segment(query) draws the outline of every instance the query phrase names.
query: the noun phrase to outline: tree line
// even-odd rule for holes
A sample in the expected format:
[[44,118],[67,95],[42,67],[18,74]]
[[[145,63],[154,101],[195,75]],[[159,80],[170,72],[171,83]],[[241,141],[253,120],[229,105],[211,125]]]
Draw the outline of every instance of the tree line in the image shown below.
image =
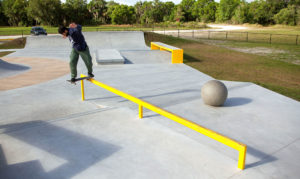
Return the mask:
[[221,22],[239,24],[247,23],[264,25],[275,24],[300,25],[300,0],[256,0],[249,3],[244,0],[222,0],[218,3],[213,0],[182,0],[180,4],[175,4],[171,1],[167,2],[163,2],[159,0],[147,1],[138,1],[135,5],[131,6],[120,4],[113,1],[97,0],[92,0],[88,3],[87,0],[66,0],[65,4],[58,0],[0,0],[0,25],[21,26],[43,25],[56,26],[63,24],[67,24],[70,22],[76,22],[85,25],[120,24],[147,24],[171,22],[189,22],[191,21],[209,23],[207,22]]

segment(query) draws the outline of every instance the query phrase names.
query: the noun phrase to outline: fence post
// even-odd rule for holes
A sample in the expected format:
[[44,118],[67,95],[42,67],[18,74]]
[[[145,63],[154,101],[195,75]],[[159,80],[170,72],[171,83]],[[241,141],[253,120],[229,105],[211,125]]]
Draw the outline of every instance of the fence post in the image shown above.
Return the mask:
[[192,38],[194,38],[194,30],[193,28],[192,34]]
[[246,38],[246,42],[248,42],[248,32],[245,33],[247,33]]
[[226,41],[228,37],[228,32],[226,32]]
[[271,45],[272,41],[272,34],[270,34],[270,38],[269,42]]
[[296,37],[296,45],[298,45],[298,34]]

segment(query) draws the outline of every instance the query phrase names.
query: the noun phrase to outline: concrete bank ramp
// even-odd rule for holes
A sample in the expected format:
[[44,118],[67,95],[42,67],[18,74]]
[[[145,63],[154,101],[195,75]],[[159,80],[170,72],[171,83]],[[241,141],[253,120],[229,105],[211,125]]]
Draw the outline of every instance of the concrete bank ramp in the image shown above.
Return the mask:
[[[166,51],[150,50],[150,48],[146,46],[143,32],[135,31],[129,31],[121,32],[117,31],[115,32],[85,32],[83,33],[90,49],[91,55],[95,57],[98,50],[102,51],[101,55],[100,61],[108,62],[108,64],[123,61],[120,63],[131,64],[140,64],[163,63],[171,63],[171,53]],[[71,44],[68,39],[63,39],[60,35],[56,35],[42,36],[33,36],[27,37],[27,42],[25,48],[7,56],[10,57],[39,57],[60,59],[69,61],[69,55],[71,51]],[[110,51],[114,51],[117,55],[113,55]],[[94,62],[98,60],[95,58]]]
[[20,73],[22,73],[30,69],[30,67],[22,65],[11,63],[5,61],[1,59],[0,60],[0,78],[2,78],[10,76],[16,75]]
[[[143,32],[133,31],[135,32],[85,32],[83,33],[88,44],[91,49],[109,49],[126,50],[130,50],[135,49],[133,50],[141,49],[139,50],[150,49],[146,46]],[[63,39],[59,34],[54,36],[31,36],[27,38],[27,42],[25,48],[26,49],[34,49],[32,48],[47,49],[51,48],[60,49],[66,49],[71,47],[70,43],[68,39]]]

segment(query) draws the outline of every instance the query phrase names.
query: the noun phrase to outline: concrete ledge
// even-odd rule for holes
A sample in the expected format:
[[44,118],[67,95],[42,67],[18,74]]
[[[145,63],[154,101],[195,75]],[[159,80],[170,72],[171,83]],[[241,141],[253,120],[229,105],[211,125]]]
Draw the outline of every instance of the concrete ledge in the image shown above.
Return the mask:
[[93,59],[94,63],[98,64],[96,65],[114,64],[124,64],[125,60],[122,56],[118,50],[114,49],[99,49],[94,52]]

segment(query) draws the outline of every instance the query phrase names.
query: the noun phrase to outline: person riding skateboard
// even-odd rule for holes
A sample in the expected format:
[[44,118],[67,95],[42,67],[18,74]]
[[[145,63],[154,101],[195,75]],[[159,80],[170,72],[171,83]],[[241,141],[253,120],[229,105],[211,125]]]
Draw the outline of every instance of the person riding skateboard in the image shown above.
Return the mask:
[[63,38],[67,38],[67,36],[72,44],[72,50],[70,56],[70,61],[69,66],[70,64],[71,78],[70,82],[74,82],[76,81],[77,73],[77,66],[78,60],[80,55],[84,62],[86,66],[88,71],[88,75],[90,78],[94,77],[93,72],[92,63],[92,59],[90,53],[89,48],[82,33],[82,26],[78,24],[74,23],[71,23],[68,28],[64,26],[59,26],[58,31],[62,36]]

